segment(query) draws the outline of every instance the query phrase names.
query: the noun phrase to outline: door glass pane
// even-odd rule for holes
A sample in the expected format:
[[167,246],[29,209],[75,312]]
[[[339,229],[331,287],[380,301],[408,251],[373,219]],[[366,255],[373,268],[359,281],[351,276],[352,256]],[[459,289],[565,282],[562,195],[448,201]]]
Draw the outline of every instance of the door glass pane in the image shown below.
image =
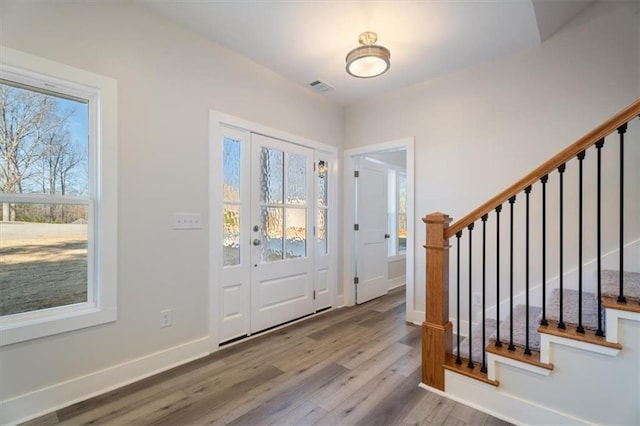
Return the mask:
[[328,203],[328,167],[327,163],[323,160],[318,162],[318,202],[319,206],[327,207]]
[[223,158],[223,197],[224,201],[240,201],[240,141],[224,137]]
[[283,208],[265,207],[261,207],[261,230],[262,238],[261,259],[262,263],[275,261],[283,259],[283,225]]
[[318,211],[317,237],[317,245],[318,255],[325,255],[328,253],[327,234],[327,208],[319,208]]
[[295,258],[306,257],[306,208],[286,208],[286,258]]
[[235,205],[225,204],[223,212],[223,266],[232,266],[240,264],[240,205]]
[[286,160],[287,192],[287,204],[300,205],[306,205],[306,194],[307,160],[306,156],[289,153],[286,153]]
[[261,167],[260,174],[260,199],[262,203],[277,204],[281,204],[283,201],[283,152],[278,150],[273,149],[266,147],[262,147],[260,163]]

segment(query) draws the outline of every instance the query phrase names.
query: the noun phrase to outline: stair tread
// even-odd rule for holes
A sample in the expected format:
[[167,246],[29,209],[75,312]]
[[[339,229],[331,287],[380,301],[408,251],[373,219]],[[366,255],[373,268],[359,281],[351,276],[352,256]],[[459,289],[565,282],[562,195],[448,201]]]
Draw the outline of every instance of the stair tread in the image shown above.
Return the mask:
[[496,387],[499,386],[499,381],[493,380],[488,379],[487,374],[480,371],[481,367],[481,364],[473,361],[474,369],[467,368],[468,363],[468,359],[461,357],[462,361],[460,365],[455,363],[457,357],[451,354],[447,354],[445,358],[445,362],[442,366],[446,369],[463,375],[483,382]]
[[559,322],[551,320],[548,320],[548,326],[540,325],[538,328],[538,332],[557,336],[579,341],[616,349],[622,349],[622,345],[614,342],[608,342],[604,336],[596,336],[592,330],[586,330],[585,333],[578,333],[575,325],[565,323],[566,329],[561,329],[557,328]]
[[602,296],[602,306],[606,308],[621,310],[631,312],[640,313],[640,304],[638,300],[631,298],[627,298],[627,303],[621,303],[617,301],[617,297],[610,297]]
[[[582,296],[582,323],[583,327],[593,330],[597,330],[598,318],[598,313],[597,294],[583,291]],[[564,289],[562,293],[563,295],[563,322],[573,324],[578,324],[578,291],[573,289]],[[547,300],[546,319],[558,322],[560,320],[559,309],[560,292],[558,288],[554,288],[550,293]],[[540,315],[539,320],[543,317]]]
[[[604,296],[617,298],[619,294],[619,285],[620,275],[618,270],[605,270],[607,269],[601,271],[601,294]],[[623,271],[623,281],[624,295],[629,298],[640,299],[640,272]]]
[[[526,314],[526,305],[519,304],[514,307],[514,311],[513,341],[514,345],[526,346],[525,324]],[[537,331],[538,319],[541,314],[541,307],[533,306],[529,306],[529,348],[533,350],[540,350],[540,338]],[[499,330],[499,336],[501,341],[509,341],[510,323],[510,316],[507,316],[501,323]],[[489,338],[495,340],[498,338],[494,332]]]
[[[491,336],[496,334],[495,333],[497,326],[495,319],[486,318],[486,324],[485,334],[486,338],[484,342],[482,340],[482,323],[478,323],[473,327],[471,343],[472,345],[472,360],[475,362],[481,362],[484,348],[489,341]],[[469,356],[469,338],[464,338],[460,343],[460,355]],[[454,347],[454,355],[458,352]]]
[[540,361],[540,352],[535,350],[531,350],[531,354],[528,355],[524,353],[524,347],[515,344],[515,350],[508,350],[508,343],[503,342],[501,347],[495,347],[495,340],[492,340],[486,348],[487,352],[522,362],[542,368],[550,370],[554,370],[554,365],[550,363],[548,364]]

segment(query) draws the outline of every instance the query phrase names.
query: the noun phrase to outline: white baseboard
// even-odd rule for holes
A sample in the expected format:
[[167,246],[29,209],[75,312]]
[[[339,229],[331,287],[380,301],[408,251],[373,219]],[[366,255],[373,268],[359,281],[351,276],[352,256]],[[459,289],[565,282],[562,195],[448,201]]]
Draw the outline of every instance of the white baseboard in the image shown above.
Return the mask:
[[209,354],[209,337],[205,337],[167,349],[69,380],[0,402],[0,424],[11,425],[30,420],[70,405],[140,380],[202,357]]
[[405,286],[406,284],[406,277],[404,274],[403,276],[397,277],[398,278],[388,280],[388,290],[390,291],[399,287]]
[[406,314],[407,316],[406,321],[408,322],[416,325],[421,326],[422,324],[425,320],[425,313],[424,311],[412,310],[407,309],[407,313]]

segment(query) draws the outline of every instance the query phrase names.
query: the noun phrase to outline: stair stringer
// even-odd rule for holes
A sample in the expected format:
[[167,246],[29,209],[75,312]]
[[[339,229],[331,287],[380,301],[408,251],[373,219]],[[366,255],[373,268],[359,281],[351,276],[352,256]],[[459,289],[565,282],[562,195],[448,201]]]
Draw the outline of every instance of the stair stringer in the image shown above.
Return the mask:
[[492,415],[517,424],[603,424],[640,425],[640,407],[637,402],[640,398],[640,314],[616,309],[607,309],[607,341],[623,344],[621,350],[560,337],[542,334],[541,345],[541,361],[555,364],[552,371],[493,354],[487,354],[488,379],[500,381],[499,387],[494,387],[445,369],[445,395]]

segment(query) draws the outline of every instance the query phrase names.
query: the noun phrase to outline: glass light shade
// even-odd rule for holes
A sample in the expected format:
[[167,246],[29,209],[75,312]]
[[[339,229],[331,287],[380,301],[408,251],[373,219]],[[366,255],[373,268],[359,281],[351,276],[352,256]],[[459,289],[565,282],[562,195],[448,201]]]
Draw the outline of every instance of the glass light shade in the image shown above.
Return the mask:
[[346,58],[346,71],[352,76],[360,78],[371,78],[382,74],[388,70],[390,66],[390,51],[384,47],[375,45],[366,45],[360,46],[350,51]]

